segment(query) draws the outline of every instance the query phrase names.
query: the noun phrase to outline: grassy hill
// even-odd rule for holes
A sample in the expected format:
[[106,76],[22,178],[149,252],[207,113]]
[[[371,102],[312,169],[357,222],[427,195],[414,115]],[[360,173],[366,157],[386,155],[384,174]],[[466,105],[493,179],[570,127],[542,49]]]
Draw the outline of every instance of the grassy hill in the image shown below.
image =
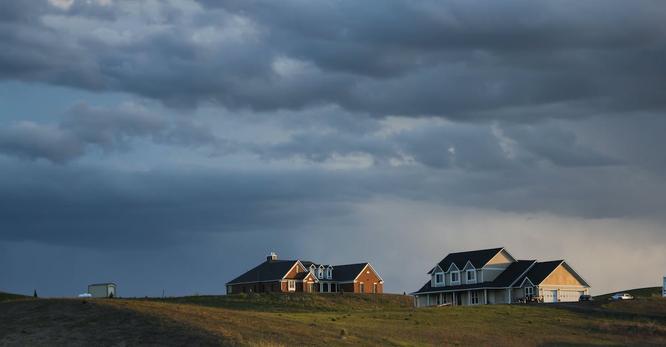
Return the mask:
[[[467,307],[411,308],[411,298],[399,295],[255,295],[248,296],[201,296],[163,299],[43,299],[0,303],[0,311],[8,313],[0,316],[0,345],[15,343],[19,345],[45,344],[53,340],[78,345],[65,337],[73,335],[80,344],[158,344],[163,345],[208,344],[263,346],[302,345],[368,345],[407,346],[458,345],[591,345],[666,345],[666,300],[655,298],[626,302],[549,305],[490,305]],[[646,301],[654,309],[648,314],[643,312]],[[21,327],[28,327],[28,333],[19,333]]]
[[0,302],[18,300],[25,299],[30,298],[30,297],[18,294],[14,294],[10,293],[0,292]]
[[630,294],[637,298],[661,297],[662,293],[662,287],[648,287],[644,288],[640,288],[622,291],[609,293],[593,297],[596,300],[608,300],[613,294],[618,293],[623,293],[625,292]]
[[186,304],[242,310],[267,311],[274,312],[334,312],[405,309],[413,307],[413,297],[405,295],[388,294],[380,295],[356,295],[348,293],[325,295],[312,295],[300,293],[285,294],[270,293],[266,294],[242,294],[226,296],[191,296],[183,297],[138,299],[167,303]]

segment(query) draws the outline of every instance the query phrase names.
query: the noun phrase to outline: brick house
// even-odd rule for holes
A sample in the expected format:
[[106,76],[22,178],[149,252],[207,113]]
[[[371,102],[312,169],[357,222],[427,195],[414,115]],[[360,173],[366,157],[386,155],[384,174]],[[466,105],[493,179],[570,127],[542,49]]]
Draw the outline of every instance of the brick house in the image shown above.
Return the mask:
[[578,301],[580,295],[589,294],[590,286],[566,261],[560,260],[542,262],[534,260],[516,260],[504,247],[482,250],[450,253],[428,272],[430,279],[417,291],[413,293],[416,307],[443,305],[467,305],[523,302],[534,299],[548,303]]
[[339,265],[318,264],[310,261],[292,260],[278,260],[276,253],[271,253],[265,261],[232,280],[226,284],[227,294],[248,293],[282,292],[331,293],[337,292],[356,293],[383,293],[383,286],[384,282],[370,263],[362,263]]

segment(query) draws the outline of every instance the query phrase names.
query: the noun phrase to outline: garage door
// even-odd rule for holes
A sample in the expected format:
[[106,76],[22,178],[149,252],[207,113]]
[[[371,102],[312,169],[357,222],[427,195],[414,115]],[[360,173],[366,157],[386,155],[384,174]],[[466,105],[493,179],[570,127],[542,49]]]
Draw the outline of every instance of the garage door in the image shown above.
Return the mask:
[[578,301],[580,296],[584,294],[584,291],[563,290],[561,290],[560,293],[559,301],[568,302],[574,302]]
[[553,303],[558,301],[557,298],[557,290],[544,290],[543,294],[543,298],[545,303]]

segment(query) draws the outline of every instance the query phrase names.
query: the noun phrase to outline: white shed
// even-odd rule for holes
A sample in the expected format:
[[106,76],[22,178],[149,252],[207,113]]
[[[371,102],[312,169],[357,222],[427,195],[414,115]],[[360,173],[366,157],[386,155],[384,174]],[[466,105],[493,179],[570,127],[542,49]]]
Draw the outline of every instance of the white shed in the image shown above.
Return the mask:
[[88,286],[88,293],[94,298],[102,298],[115,297],[117,296],[116,285],[115,283],[100,283],[96,284],[92,284]]

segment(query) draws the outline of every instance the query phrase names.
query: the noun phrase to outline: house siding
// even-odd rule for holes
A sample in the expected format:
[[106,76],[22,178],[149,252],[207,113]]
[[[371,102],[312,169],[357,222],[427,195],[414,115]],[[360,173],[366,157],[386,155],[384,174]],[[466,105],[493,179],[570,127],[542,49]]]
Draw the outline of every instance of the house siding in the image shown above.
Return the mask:
[[[376,283],[377,285],[377,293],[383,293],[383,285],[379,277],[373,270],[370,266],[366,266],[362,273],[358,275],[355,282],[353,285],[353,292],[358,293],[369,293],[373,293],[373,284]],[[363,292],[361,292],[360,285],[362,283],[364,283],[364,288]]]
[[572,286],[584,286],[565,266],[561,264],[540,284],[545,285],[555,285],[559,286],[563,285]]

